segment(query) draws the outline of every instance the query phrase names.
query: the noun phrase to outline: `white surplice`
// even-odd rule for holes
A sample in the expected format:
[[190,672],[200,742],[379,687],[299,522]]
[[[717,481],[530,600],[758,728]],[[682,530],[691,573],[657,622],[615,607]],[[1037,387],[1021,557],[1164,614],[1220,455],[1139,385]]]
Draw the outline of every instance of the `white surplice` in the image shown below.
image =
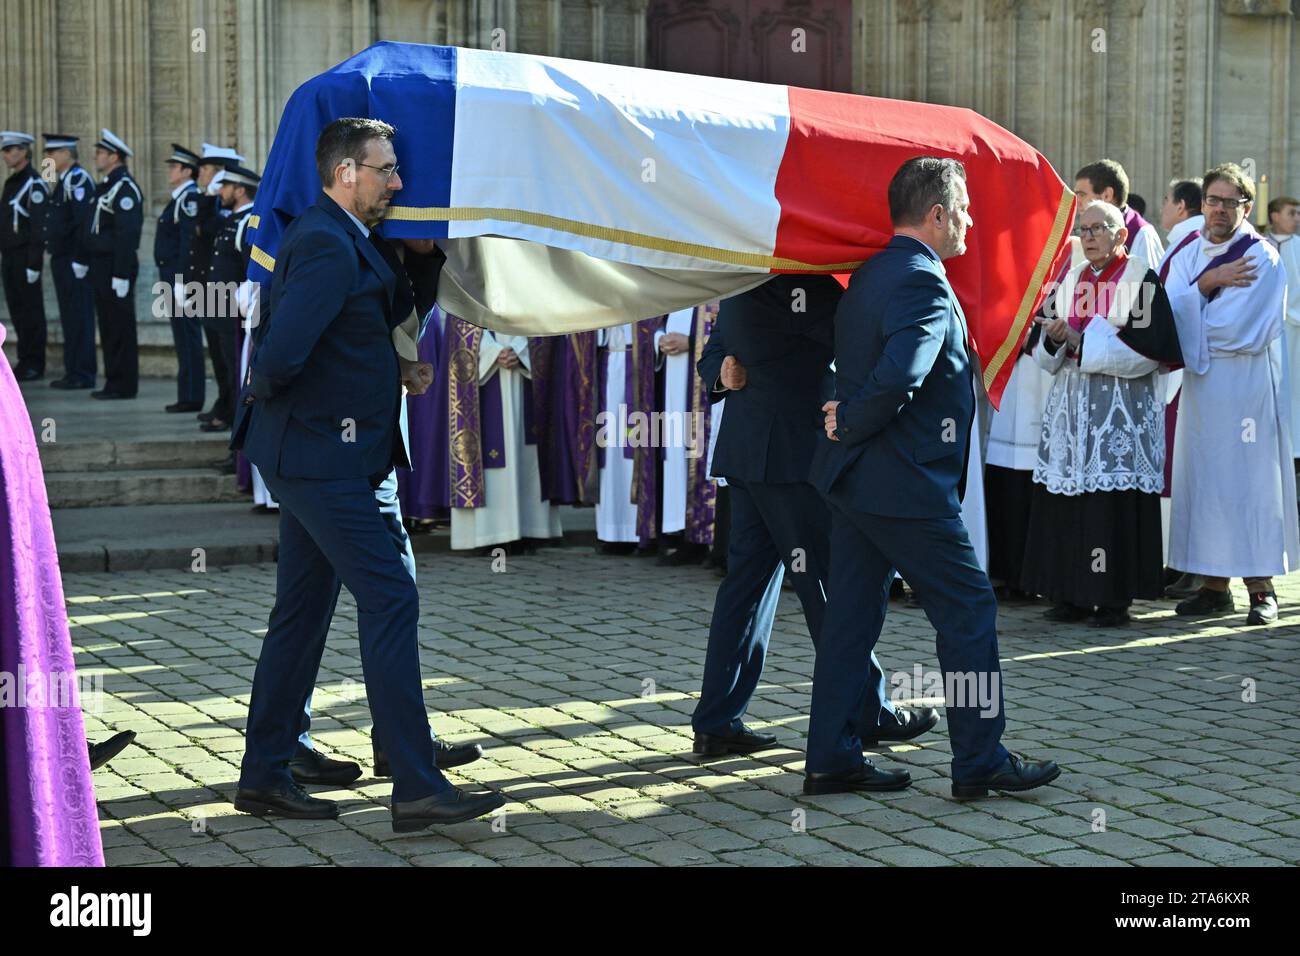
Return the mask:
[[1255,232],[1247,222],[1226,243],[1211,245],[1201,237],[1172,258],[1165,285],[1174,313],[1185,364],[1174,451],[1169,564],[1185,572],[1223,577],[1268,576],[1289,573],[1300,558],[1300,545],[1282,336],[1287,295],[1285,274],[1276,249],[1264,239],[1253,244],[1245,255],[1257,274],[1249,286],[1220,289],[1212,302],[1201,294],[1194,279],[1243,232]]
[[[279,506],[262,479],[259,469],[250,461],[252,492],[255,505],[263,506],[271,510],[278,510]],[[244,281],[240,291],[240,312],[245,317],[256,314],[260,304],[260,287],[250,281]],[[251,358],[253,331],[246,323],[241,350],[238,382],[245,382]]]
[[1288,389],[1292,451],[1295,455],[1300,448],[1300,236],[1275,236],[1270,233],[1267,237],[1276,247],[1287,279],[1287,304],[1284,326],[1284,351]]
[[[688,351],[663,357],[664,379],[664,412],[662,436],[664,440],[662,529],[664,533],[683,532],[686,526],[688,461],[686,443],[690,436],[688,417],[688,393],[694,377],[693,356]],[[669,314],[664,332],[681,334],[689,338],[694,324],[695,308],[688,308]]]
[[988,565],[988,539],[983,471],[982,438],[980,399],[977,392],[975,415],[970,434],[967,479],[961,504],[961,518],[967,529],[970,540],[981,568],[987,573]]
[[1164,249],[1157,230],[1151,223],[1146,222],[1140,230],[1127,250],[1130,254],[1141,258],[1148,264],[1160,262],[1163,257]]
[[[1042,414],[1041,434],[1033,480],[1053,494],[1072,496],[1101,492],[1134,490],[1155,495],[1162,491],[1165,448],[1163,394],[1156,376],[1160,363],[1138,354],[1119,338],[1119,332],[1129,321],[1149,270],[1145,259],[1131,255],[1114,281],[1115,292],[1106,315],[1092,314],[1083,328],[1085,341],[1079,361],[1070,360],[1063,346],[1050,353],[1047,336],[1041,337],[1032,354],[1040,367],[1054,376]],[[1058,316],[1070,316],[1078,283],[1087,273],[1097,274],[1087,262],[1071,271],[1056,293],[1055,310]]]
[[1020,353],[1003,394],[1002,407],[994,413],[991,421],[986,464],[1011,470],[1032,472],[1036,464],[1045,401],[1053,380],[1052,375],[1040,367],[1030,354]]
[[637,508],[631,502],[633,459],[624,457],[623,445],[625,438],[620,432],[620,424],[632,410],[628,408],[620,417],[620,407],[625,405],[626,376],[634,327],[629,324],[598,330],[598,349],[608,350],[604,393],[601,397],[600,413],[604,413],[605,429],[597,428],[597,435],[606,435],[607,445],[603,450],[604,463],[600,470],[600,497],[596,507],[597,539],[604,542],[617,543],[637,542],[638,538],[636,528]]
[[[498,335],[484,330],[479,351],[479,387],[499,375],[503,424],[503,443],[506,460],[504,467],[484,468],[484,508],[451,508],[451,548],[468,549],[512,542],[526,537],[540,539],[561,537],[562,532],[558,508],[542,498],[537,446],[527,443],[524,419],[524,388],[531,388],[528,343],[527,337]],[[512,348],[522,363],[517,368],[505,369],[496,364],[501,350]]]

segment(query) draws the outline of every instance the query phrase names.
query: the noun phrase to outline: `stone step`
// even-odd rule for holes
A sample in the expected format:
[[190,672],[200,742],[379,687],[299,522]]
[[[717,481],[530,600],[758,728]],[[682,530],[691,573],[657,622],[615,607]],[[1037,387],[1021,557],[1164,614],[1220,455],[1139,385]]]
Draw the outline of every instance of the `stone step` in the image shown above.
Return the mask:
[[[139,369],[142,376],[174,379],[177,373],[177,361],[169,323],[166,319],[143,318],[141,310],[137,310],[137,338],[139,354]],[[60,376],[63,371],[63,346],[62,331],[56,307],[52,312],[47,306],[47,330],[46,367],[50,377]],[[3,350],[11,365],[16,361],[16,334],[7,316],[2,323],[7,327]],[[97,350],[97,363],[102,375],[103,361],[102,352]]]
[[[133,505],[113,507],[58,508],[51,512],[61,572],[166,569],[197,571],[197,567],[214,567],[273,561],[278,557],[278,513],[254,510],[246,499],[234,503]],[[595,542],[594,509],[561,507],[561,521],[565,529],[564,547],[591,547]],[[412,547],[417,554],[450,551],[450,536],[446,527],[430,533],[412,535]]]
[[189,504],[231,502],[245,500],[245,496],[239,491],[234,474],[223,474],[215,469],[191,468],[170,468],[83,472],[49,472],[46,476],[46,486],[51,508],[60,509],[163,504]]
[[165,438],[154,440],[83,440],[64,442],[42,442],[38,445],[43,469],[47,476],[69,473],[77,474],[142,470],[191,469],[212,469],[229,456],[228,433],[224,440],[176,439]]
[[246,499],[240,502],[208,504],[163,504],[53,509],[52,520],[61,571],[112,571],[167,568],[192,570],[200,556],[205,567],[271,561],[277,556],[278,514],[254,512]]

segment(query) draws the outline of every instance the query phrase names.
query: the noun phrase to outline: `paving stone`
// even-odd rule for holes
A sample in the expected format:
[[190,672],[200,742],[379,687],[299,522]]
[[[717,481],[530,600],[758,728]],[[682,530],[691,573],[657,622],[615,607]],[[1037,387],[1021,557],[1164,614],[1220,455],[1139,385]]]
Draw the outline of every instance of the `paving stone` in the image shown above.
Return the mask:
[[[457,783],[499,790],[512,800],[502,833],[481,820],[412,835],[391,832],[391,781],[364,779],[355,787],[321,792],[342,802],[339,820],[265,820],[232,811],[253,669],[274,594],[275,564],[234,566],[202,576],[167,570],[64,574],[80,670],[104,675],[103,707],[85,721],[92,740],[130,726],[138,743],[95,776],[103,844],[109,865],[748,866],[1295,865],[1300,862],[1300,730],[1272,697],[1243,714],[1231,686],[1207,675],[1247,673],[1277,690],[1294,685],[1300,628],[1286,623],[1264,634],[1174,617],[1166,603],[1137,602],[1134,623],[1112,648],[1085,627],[1041,628],[1041,607],[1001,608],[1010,739],[1066,768],[1054,786],[967,804],[950,799],[951,742],[942,734],[879,752],[882,762],[909,768],[915,784],[900,794],[802,795],[812,647],[775,646],[746,720],[780,735],[780,749],[702,762],[690,753],[691,726],[717,578],[705,571],[603,557],[586,547],[546,548],[512,562],[509,582],[458,555],[417,549],[422,599],[421,647],[426,691],[440,736],[484,743],[487,758],[452,772]],[[355,603],[344,591],[321,668],[313,732],[325,752],[369,763],[371,723],[364,699],[347,699],[343,682],[360,680]],[[918,608],[894,606],[881,641],[888,658],[936,668],[933,631]],[[796,631],[804,625],[795,594],[783,591],[777,623]],[[1300,602],[1300,576],[1277,579],[1284,604]],[[453,591],[474,594],[472,607],[443,601]],[[1093,833],[1093,810],[1106,810],[1106,829]],[[656,693],[642,697],[643,678],[655,679]]]

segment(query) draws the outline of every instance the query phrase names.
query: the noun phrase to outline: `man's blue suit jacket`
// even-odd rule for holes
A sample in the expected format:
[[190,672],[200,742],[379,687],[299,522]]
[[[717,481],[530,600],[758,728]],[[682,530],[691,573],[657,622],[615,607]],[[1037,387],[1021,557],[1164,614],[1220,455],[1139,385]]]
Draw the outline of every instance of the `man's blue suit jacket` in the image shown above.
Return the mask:
[[399,364],[390,334],[414,305],[409,282],[395,260],[362,233],[337,204],[324,193],[286,229],[271,284],[269,309],[256,332],[248,384],[242,389],[232,442],[267,476],[328,479],[385,476],[395,464],[410,467],[398,421],[402,400]]
[[896,234],[885,249],[856,270],[835,314],[837,442],[823,436],[817,444],[810,480],[829,500],[848,510],[904,518],[931,518],[959,516],[975,403],[964,316],[936,255],[922,242]]

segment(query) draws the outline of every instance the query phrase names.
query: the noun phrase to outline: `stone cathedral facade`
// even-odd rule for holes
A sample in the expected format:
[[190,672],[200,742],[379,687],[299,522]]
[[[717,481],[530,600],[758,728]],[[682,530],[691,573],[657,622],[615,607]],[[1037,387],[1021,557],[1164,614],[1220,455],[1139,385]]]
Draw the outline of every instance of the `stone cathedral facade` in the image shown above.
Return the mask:
[[[457,44],[792,83],[971,107],[1012,130],[1041,150],[1067,179],[1082,162],[1108,155],[1121,161],[1154,208],[1172,175],[1198,174],[1217,161],[1249,159],[1270,181],[1270,195],[1300,194],[1300,152],[1293,148],[1291,124],[1300,102],[1300,39],[1289,0],[609,0],[1,0],[5,70],[0,71],[0,127],[78,134],[88,146],[106,124],[136,149],[133,167],[154,211],[168,193],[162,163],[173,140],[197,148],[202,141],[237,147],[258,170],[263,165],[284,102],[299,83],[378,39]],[[797,34],[804,49],[791,53]]]

